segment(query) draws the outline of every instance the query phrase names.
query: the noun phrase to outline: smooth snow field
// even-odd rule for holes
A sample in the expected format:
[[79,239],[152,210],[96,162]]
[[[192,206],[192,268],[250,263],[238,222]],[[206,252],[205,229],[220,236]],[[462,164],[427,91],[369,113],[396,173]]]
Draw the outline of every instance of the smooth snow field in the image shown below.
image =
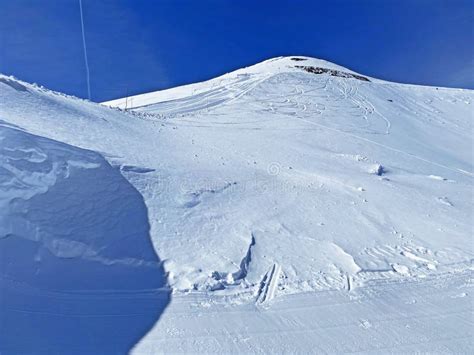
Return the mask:
[[316,58],[279,57],[203,82],[96,104],[0,75],[0,354],[245,353],[474,353],[473,283],[473,91],[419,86],[381,81]]

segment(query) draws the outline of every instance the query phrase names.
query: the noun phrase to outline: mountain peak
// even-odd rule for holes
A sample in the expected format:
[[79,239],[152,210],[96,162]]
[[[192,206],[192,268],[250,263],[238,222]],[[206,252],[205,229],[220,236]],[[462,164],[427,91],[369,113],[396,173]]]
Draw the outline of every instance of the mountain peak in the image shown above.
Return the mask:
[[236,74],[247,73],[276,73],[301,71],[301,67],[310,67],[341,71],[347,72],[353,74],[358,74],[344,67],[322,59],[305,56],[294,55],[290,56],[283,56],[272,58],[250,66],[231,72]]
[[[195,83],[169,89],[141,94],[130,97],[120,98],[102,103],[107,106],[118,107],[124,109],[138,108],[162,102],[180,99],[197,95],[201,95],[205,92],[210,93],[217,90],[226,91],[231,91],[231,97],[238,97],[248,92],[245,88],[249,89],[275,75],[288,74],[301,74],[316,75],[322,78],[321,74],[328,76],[357,79],[368,82],[372,80],[365,76],[359,74],[346,68],[322,59],[304,56],[282,56],[269,59],[256,64],[233,71],[203,82]],[[212,101],[205,104],[213,106]]]

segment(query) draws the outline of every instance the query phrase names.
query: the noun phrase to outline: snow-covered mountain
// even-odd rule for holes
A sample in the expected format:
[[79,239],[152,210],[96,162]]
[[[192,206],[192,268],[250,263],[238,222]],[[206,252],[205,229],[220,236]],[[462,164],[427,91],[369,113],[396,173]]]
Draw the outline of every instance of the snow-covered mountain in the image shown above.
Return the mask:
[[[34,334],[32,346],[64,351],[73,337],[79,351],[90,349],[119,352],[134,345],[137,353],[185,351],[223,352],[296,351],[344,352],[353,351],[472,351],[472,273],[473,91],[417,86],[381,81],[316,58],[278,57],[201,83],[109,101],[100,105],[46,90],[5,76],[0,76],[0,280],[3,292],[2,313],[7,314],[0,327],[0,351],[12,352],[28,346],[21,341],[25,335],[12,330],[10,322]],[[50,347],[47,340],[60,329],[65,340]],[[31,318],[52,325],[41,330],[30,330]],[[94,323],[101,340],[84,341]],[[112,327],[123,336],[123,343],[111,345]],[[85,306],[93,321],[81,323],[77,320]],[[107,303],[127,311],[103,310]],[[170,304],[166,284],[175,293]],[[71,328],[77,328],[81,341]]]

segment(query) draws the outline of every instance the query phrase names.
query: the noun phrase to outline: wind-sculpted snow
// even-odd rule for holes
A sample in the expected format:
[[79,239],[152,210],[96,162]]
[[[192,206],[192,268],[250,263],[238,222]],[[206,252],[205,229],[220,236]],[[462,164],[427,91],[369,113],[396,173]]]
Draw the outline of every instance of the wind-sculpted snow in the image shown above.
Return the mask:
[[98,154],[0,125],[0,286],[1,292],[0,315],[0,353],[126,353],[157,320],[167,304],[169,297],[165,287],[166,281],[163,269],[150,241],[146,207],[140,194],[112,167]]
[[[148,237],[163,261],[167,278],[177,301],[167,309],[165,325],[160,322],[132,349],[140,353],[155,353],[163,343],[171,351],[263,351],[277,353],[279,349],[293,349],[283,340],[303,337],[298,352],[376,351],[432,351],[465,352],[472,347],[468,336],[474,323],[462,315],[470,313],[472,261],[472,194],[473,172],[472,139],[472,91],[398,84],[367,77],[368,81],[356,79],[361,74],[325,61],[308,57],[275,58],[204,82],[107,102],[114,109],[56,93],[0,75],[0,120],[27,143],[6,137],[2,163],[2,194],[7,202],[1,225],[17,230],[4,232],[2,250],[25,250],[27,258],[46,266],[44,260],[56,260],[55,271],[68,259],[91,267],[90,273],[112,270],[101,284],[113,286],[124,278],[141,289],[141,276],[157,265],[144,250]],[[72,273],[70,281],[45,277],[40,273],[31,278],[65,291],[86,281]],[[314,305],[299,312],[291,302],[300,299]],[[200,299],[187,317],[186,299]],[[301,65],[318,68],[317,75],[297,67]],[[132,243],[132,229],[140,235],[140,244]],[[40,247],[42,253],[25,248],[18,243]],[[104,228],[118,232],[100,239]],[[413,327],[403,335],[398,337],[399,327]],[[445,291],[433,296],[437,285]],[[124,319],[136,312],[125,310]]]

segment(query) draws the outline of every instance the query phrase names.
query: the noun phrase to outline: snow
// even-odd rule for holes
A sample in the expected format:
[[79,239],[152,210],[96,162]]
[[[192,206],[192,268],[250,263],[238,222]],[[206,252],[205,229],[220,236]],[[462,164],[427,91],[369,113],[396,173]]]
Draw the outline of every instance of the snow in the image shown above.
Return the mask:
[[[0,75],[0,247],[2,251],[0,278],[5,297],[1,306],[9,321],[1,321],[0,349],[13,353],[26,346],[9,322],[19,322],[18,309],[48,326],[34,329],[24,317],[19,326],[35,336],[30,349],[41,348],[59,328],[65,339],[50,348],[59,351],[67,349],[74,333],[68,325],[88,333],[77,321],[77,313],[98,311],[92,323],[112,325],[102,308],[107,299],[96,295],[109,290],[128,293],[119,306],[127,309],[115,324],[125,340],[111,349],[111,329],[104,326],[98,345],[73,340],[78,352],[93,348],[111,351],[144,353],[175,352],[268,352],[433,351],[472,352],[472,282],[472,194],[473,164],[472,137],[472,91],[398,84],[375,79],[319,59],[297,56],[275,58],[201,83],[110,101],[101,106]],[[52,292],[73,307],[75,315],[45,298]],[[337,71],[337,77],[319,69],[308,73],[298,65]],[[41,313],[48,307],[53,307],[62,320]],[[174,294],[169,303],[165,281]],[[129,323],[130,314],[142,314]]]
[[131,354],[168,353],[167,349],[180,353],[354,353],[384,354],[431,353],[472,353],[472,313],[468,311],[472,306],[472,297],[462,290],[472,290],[472,282],[466,285],[466,275],[441,275],[423,280],[411,280],[403,283],[384,281],[377,281],[351,292],[336,290],[327,290],[314,293],[302,293],[275,298],[269,308],[263,308],[258,304],[230,304],[226,301],[210,299],[207,295],[197,293],[175,297],[158,324],[133,350]]
[[154,323],[168,302],[170,292],[165,289],[165,272],[150,242],[147,212],[143,199],[136,189],[98,154],[3,125],[0,130],[0,192],[0,294],[1,298],[0,353],[62,353],[66,352],[89,353],[93,351],[104,353],[116,353],[132,346],[148,327]]

